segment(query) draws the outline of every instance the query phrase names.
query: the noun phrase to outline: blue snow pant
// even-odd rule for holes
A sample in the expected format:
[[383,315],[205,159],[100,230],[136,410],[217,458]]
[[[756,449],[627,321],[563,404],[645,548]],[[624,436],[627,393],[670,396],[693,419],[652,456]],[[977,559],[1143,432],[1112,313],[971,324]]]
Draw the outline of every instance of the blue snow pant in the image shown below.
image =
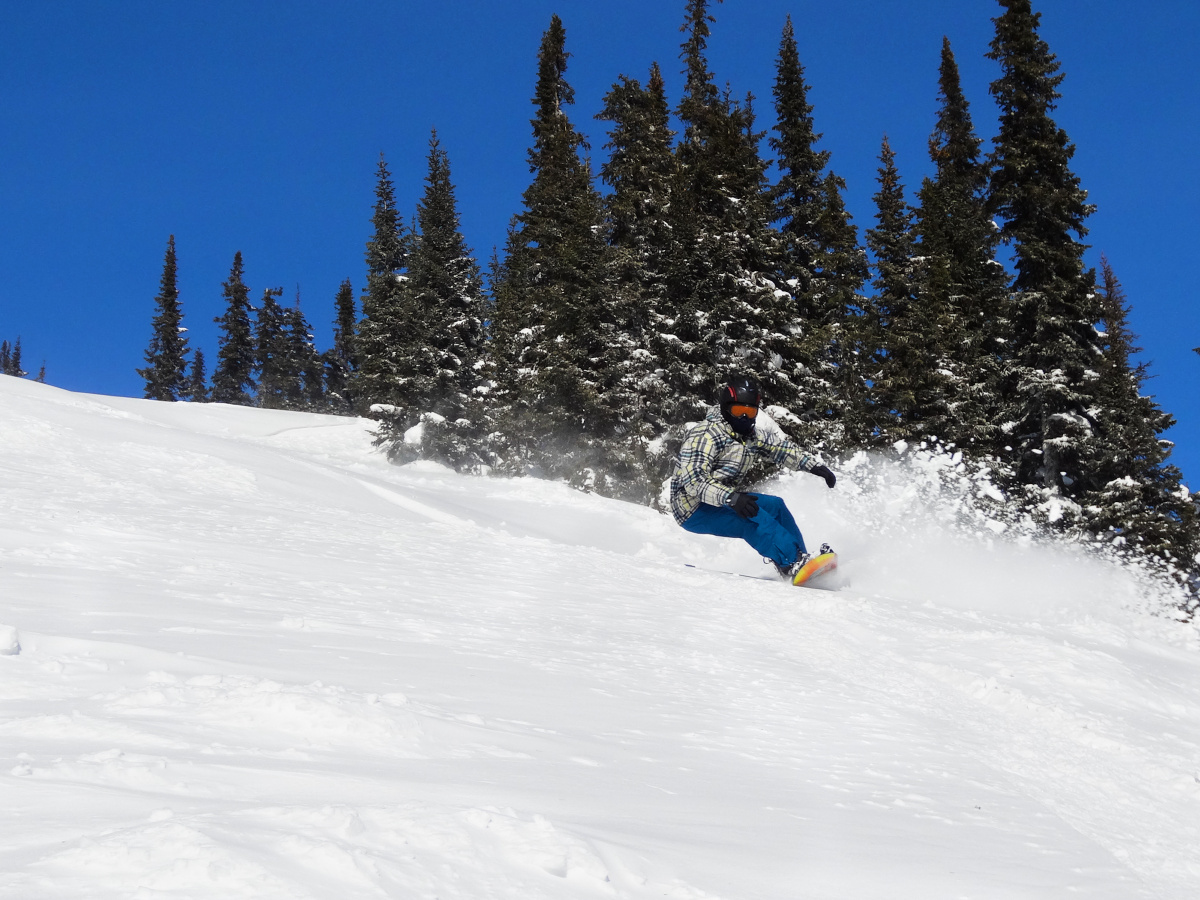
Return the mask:
[[758,513],[752,518],[743,518],[730,507],[701,504],[681,526],[692,533],[741,538],[748,542],[760,555],[782,566],[790,566],[806,549],[802,535],[792,515],[781,498],[770,495],[754,494],[758,504]]

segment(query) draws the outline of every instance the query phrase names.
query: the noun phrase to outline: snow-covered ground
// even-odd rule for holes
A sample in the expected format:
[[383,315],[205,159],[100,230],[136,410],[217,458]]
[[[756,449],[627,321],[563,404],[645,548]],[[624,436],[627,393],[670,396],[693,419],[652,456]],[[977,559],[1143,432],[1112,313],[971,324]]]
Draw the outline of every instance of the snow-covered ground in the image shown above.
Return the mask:
[[831,492],[810,475],[775,481],[813,542],[829,541],[843,553],[848,586],[832,593],[705,570],[767,574],[745,545],[688,535],[662,514],[534,480],[463,477],[431,464],[392,467],[372,450],[367,422],[312,415],[88,396],[0,376],[0,898],[681,898],[1193,898],[1200,895],[1200,637],[1195,626],[1161,614],[1130,573],[1073,554],[951,524],[954,502],[931,503],[913,484],[915,471],[860,459]]

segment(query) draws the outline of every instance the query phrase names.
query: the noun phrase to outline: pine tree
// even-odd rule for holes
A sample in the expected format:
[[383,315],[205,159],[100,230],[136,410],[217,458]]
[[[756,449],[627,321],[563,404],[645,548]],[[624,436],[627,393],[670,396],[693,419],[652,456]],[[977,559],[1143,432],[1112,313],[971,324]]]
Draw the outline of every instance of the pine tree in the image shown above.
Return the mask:
[[226,308],[225,314],[213,320],[220,326],[217,368],[213,374],[211,400],[216,402],[251,406],[254,387],[253,373],[256,355],[255,342],[251,318],[252,306],[249,297],[249,289],[243,282],[244,270],[242,254],[239,250],[235,255],[228,280],[222,284]]
[[451,419],[460,417],[472,403],[483,378],[479,366],[485,348],[483,283],[480,271],[462,234],[449,160],[434,131],[431,139],[425,192],[417,213],[419,232],[415,241],[411,270],[415,307],[426,335],[430,366],[424,373],[428,381],[423,390],[423,409]]
[[1155,557],[1173,566],[1181,576],[1200,572],[1200,528],[1194,500],[1180,482],[1182,475],[1176,467],[1167,463],[1172,444],[1159,436],[1176,422],[1143,392],[1149,376],[1147,363],[1133,364],[1132,357],[1141,351],[1129,327],[1127,298],[1107,259],[1102,257],[1103,288],[1100,296],[1104,326],[1104,350],[1097,390],[1099,440],[1089,464],[1094,470],[1093,482],[1099,486],[1083,500],[1088,513],[1088,525],[1094,533],[1111,535],[1133,553]]
[[725,200],[720,190],[720,173],[714,172],[707,136],[717,130],[708,122],[721,99],[707,64],[706,51],[713,17],[708,12],[707,0],[688,0],[682,31],[687,35],[679,56],[684,62],[685,88],[676,112],[684,127],[675,154],[675,183],[671,188],[670,224],[675,252],[669,262],[669,292],[666,305],[672,343],[664,363],[668,386],[664,415],[675,426],[703,417],[721,377],[715,348],[709,348],[707,339],[711,334],[712,302],[710,296],[701,297],[701,284],[708,272],[708,261],[699,246],[706,228],[719,211],[712,208],[713,203]]
[[203,352],[200,348],[196,348],[192,355],[192,363],[188,379],[185,398],[193,402],[207,402],[209,398],[209,392],[206,385],[205,360]]
[[869,270],[867,255],[859,242],[857,229],[844,205],[845,180],[829,171],[822,182],[823,199],[817,229],[819,237],[814,258],[816,303],[827,307],[834,319],[828,330],[827,365],[831,371],[832,392],[805,398],[808,414],[821,428],[811,441],[816,446],[840,451],[868,444],[873,426],[868,400],[868,379],[872,373],[872,358],[869,352],[871,320],[867,313],[868,302],[863,293]]
[[186,368],[187,341],[182,323],[182,316],[177,285],[177,267],[175,241],[172,234],[169,240],[158,294],[155,298],[156,314],[152,322],[153,334],[145,356],[147,367],[136,371],[145,379],[145,399],[174,401],[185,395],[187,387]]
[[904,190],[895,163],[895,155],[885,137],[881,148],[878,191],[874,198],[877,208],[877,227],[867,231],[867,243],[874,257],[877,277],[874,283],[877,292],[869,311],[872,338],[867,349],[876,351],[871,395],[875,443],[885,446],[900,440],[939,438],[947,432],[953,417],[947,401],[950,377],[942,346],[942,331],[951,326],[935,297],[918,289],[922,281],[911,211],[905,203]]
[[938,335],[944,351],[944,367],[952,374],[946,386],[952,415],[942,435],[945,442],[983,456],[997,451],[1003,445],[997,424],[998,364],[1003,335],[1000,313],[1007,290],[1008,277],[995,258],[998,236],[987,206],[988,165],[981,157],[981,139],[976,136],[949,39],[943,39],[939,79],[940,106],[936,126],[929,140],[929,152],[936,169],[934,177],[923,179],[914,222],[924,266],[920,289],[927,303],[938,310]]
[[[1083,268],[1084,245],[1071,236],[1086,236],[1085,219],[1093,210],[1069,165],[1075,148],[1051,117],[1062,78],[1058,61],[1037,33],[1040,14],[1033,14],[1029,0],[999,0],[1006,12],[993,20],[997,31],[988,57],[1000,63],[1001,76],[990,86],[1001,110],[1000,127],[991,158],[990,208],[1001,220],[1001,238],[1013,246],[1016,274],[1006,312],[1010,336],[1006,351],[1004,430],[1007,436],[1006,452],[1020,484],[1039,486],[1031,501],[1053,494],[1074,499],[1095,485],[1086,465],[1095,437],[1090,412],[1097,388],[1095,369],[1101,351],[1095,326],[1099,318],[1093,271]],[[1066,525],[1071,517],[1057,500],[1049,509],[1051,518]]]
[[408,239],[404,225],[397,212],[393,181],[382,154],[377,169],[376,203],[372,220],[373,234],[366,246],[367,284],[362,300],[362,320],[359,325],[357,340],[358,367],[352,378],[351,387],[357,405],[364,413],[373,404],[402,404],[404,397],[403,390],[406,377],[404,352],[411,323],[407,287]]
[[815,146],[822,136],[814,131],[813,108],[808,101],[808,89],[799,55],[792,21],[789,14],[782,34],[773,91],[777,121],[769,142],[777,157],[779,180],[772,190],[772,221],[778,224],[783,238],[781,268],[790,278],[797,279],[797,312],[803,321],[818,323],[832,319],[827,310],[814,305],[813,281],[816,277],[816,256],[821,237],[817,229],[823,213],[824,173],[830,159],[830,151],[818,151]]
[[[0,342],[0,374],[16,377],[26,377],[29,373],[22,368],[22,354],[21,339],[19,335],[12,345],[6,340]],[[39,383],[45,383],[45,364],[43,361],[35,381]]]
[[21,339],[19,335],[14,344],[10,345],[7,340],[0,342],[0,373],[16,377],[23,377],[28,374],[22,369],[21,358],[22,353],[21,346]]
[[604,291],[609,265],[600,198],[594,189],[583,136],[576,131],[565,113],[575,94],[565,78],[568,57],[562,20],[554,15],[539,48],[532,147],[528,157],[533,180],[523,197],[523,209],[509,235],[503,280],[495,288],[495,334],[504,428],[514,446],[507,452],[514,465],[539,465],[548,474],[586,483],[592,463],[589,447],[612,432],[615,416],[604,400],[612,376],[606,351],[616,315]]
[[739,102],[716,90],[705,53],[710,32],[707,0],[690,0],[686,9],[681,57],[685,64],[685,88],[677,113],[685,128],[677,150],[678,180],[673,194],[672,221],[678,252],[672,268],[671,306],[674,317],[675,357],[668,371],[678,401],[672,418],[677,424],[701,416],[731,371],[750,371],[758,377],[771,410],[789,431],[797,424],[789,412],[798,405],[801,374],[796,364],[794,320],[790,294],[781,288],[773,272],[779,255],[777,234],[770,228],[765,163],[757,152],[762,133],[756,132],[752,97]]
[[283,407],[295,410],[314,410],[323,408],[325,404],[323,369],[320,356],[316,350],[310,326],[301,309],[299,287],[293,308],[281,311],[283,357],[279,364],[280,377],[283,388]]
[[673,465],[672,455],[660,439],[669,421],[673,400],[665,373],[674,352],[672,340],[675,319],[670,306],[670,264],[677,252],[670,217],[675,170],[669,109],[660,68],[653,64],[646,87],[623,75],[604,98],[604,108],[595,118],[612,123],[606,148],[610,154],[599,175],[612,190],[605,199],[604,209],[612,255],[610,293],[615,303],[617,325],[608,348],[615,375],[607,396],[617,418],[620,438],[612,442],[615,468],[622,470],[632,497],[636,492],[634,484],[641,483],[641,500],[650,500]]
[[332,346],[324,356],[326,391],[334,411],[345,413],[350,412],[354,406],[350,386],[357,368],[356,333],[357,312],[351,280],[347,277],[342,283],[335,298],[335,314]]
[[670,224],[667,213],[675,170],[672,142],[674,137],[669,120],[670,114],[660,67],[655,63],[651,68],[647,85],[644,89],[638,81],[622,75],[604,98],[604,109],[594,118],[613,123],[605,149],[609,150],[609,158],[600,170],[601,179],[613,190],[603,204],[612,246],[630,251],[638,271],[637,280],[650,292],[663,293],[663,280],[671,245]]
[[256,358],[257,405],[264,408],[283,409],[288,407],[294,384],[294,375],[291,363],[288,329],[288,316],[277,300],[284,293],[282,288],[265,289],[257,314],[254,333]]
[[[489,374],[485,338],[485,302],[481,272],[462,234],[448,155],[441,147],[435,130],[431,136],[425,192],[418,208],[409,268],[412,311],[408,361],[404,367],[412,374],[408,389],[409,413],[404,419],[387,420],[379,435],[389,442],[393,456],[414,452],[463,468],[473,468],[484,462],[479,450],[488,429],[482,400]],[[403,443],[401,429],[413,424],[414,415],[424,424],[419,449]]]
[[855,334],[861,324],[851,314],[862,305],[861,291],[868,274],[866,259],[843,203],[844,180],[827,169],[831,153],[816,148],[821,136],[814,129],[813,113],[790,15],[783,29],[773,90],[777,121],[769,144],[776,154],[780,181],[771,189],[771,220],[780,227],[781,247],[776,263],[780,280],[788,285],[794,296],[793,314],[799,334],[792,346],[792,360],[797,370],[797,389],[802,400],[801,423],[793,432],[808,444],[840,449],[846,445],[846,421],[858,411],[863,424],[854,430],[863,434],[869,431],[863,410],[864,394]]

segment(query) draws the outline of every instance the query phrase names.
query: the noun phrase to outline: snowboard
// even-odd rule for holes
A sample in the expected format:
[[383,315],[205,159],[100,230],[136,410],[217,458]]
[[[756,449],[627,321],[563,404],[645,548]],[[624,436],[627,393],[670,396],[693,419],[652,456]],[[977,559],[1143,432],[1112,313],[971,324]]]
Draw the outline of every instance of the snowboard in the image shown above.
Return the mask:
[[793,586],[815,586],[824,578],[836,570],[838,562],[837,554],[831,551],[819,554],[807,562],[795,575],[792,580]]

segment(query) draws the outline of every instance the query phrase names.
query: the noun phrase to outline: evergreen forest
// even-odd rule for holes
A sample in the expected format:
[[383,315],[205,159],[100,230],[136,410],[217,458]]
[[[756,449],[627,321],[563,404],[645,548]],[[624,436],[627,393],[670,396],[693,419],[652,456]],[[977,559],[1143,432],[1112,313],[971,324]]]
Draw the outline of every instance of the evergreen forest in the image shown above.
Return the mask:
[[[565,23],[552,16],[537,48],[528,157],[530,179],[502,247],[481,267],[461,231],[449,158],[434,131],[429,140],[424,191],[410,220],[401,215],[388,162],[380,156],[360,292],[348,278],[335,294],[332,347],[318,352],[306,316],[274,286],[254,292],[245,284],[242,254],[231,261],[210,375],[202,349],[189,347],[176,280],[175,238],[168,242],[143,375],[146,397],[369,416],[377,421],[377,442],[396,463],[429,458],[462,471],[537,475],[633,502],[657,505],[688,426],[702,419],[720,384],[737,371],[762,382],[765,411],[784,433],[831,462],[859,453],[939,452],[987,484],[979,498],[999,520],[1026,521],[1130,558],[1197,590],[1200,537],[1197,503],[1184,486],[1162,433],[1175,422],[1145,391],[1148,374],[1128,323],[1130,301],[1106,258],[1097,272],[1084,261],[1091,203],[1071,165],[1075,147],[1053,118],[1064,72],[1043,38],[1031,0],[1001,0],[988,55],[999,71],[990,88],[998,133],[980,136],[949,40],[943,42],[928,146],[932,175],[906,186],[886,137],[879,143],[875,221],[860,232],[842,202],[846,188],[822,142],[791,20],[782,25],[768,116],[752,96],[734,97],[709,67],[706,51],[714,21],[711,0],[685,0],[679,63],[685,78],[681,96],[669,99],[656,62],[640,77],[620,75],[593,114],[608,134],[596,169],[576,123]],[[20,346],[4,343],[3,365],[20,369]]]

